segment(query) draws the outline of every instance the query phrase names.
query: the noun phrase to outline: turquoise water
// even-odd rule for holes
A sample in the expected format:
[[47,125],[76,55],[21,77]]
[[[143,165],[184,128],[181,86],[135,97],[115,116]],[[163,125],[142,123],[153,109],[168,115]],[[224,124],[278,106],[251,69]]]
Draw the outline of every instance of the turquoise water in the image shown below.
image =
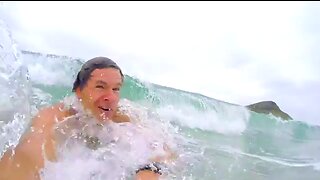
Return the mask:
[[[140,110],[147,109],[148,117],[155,119],[156,126],[164,126],[171,129],[172,136],[176,137],[176,150],[180,157],[176,165],[171,165],[170,179],[294,179],[320,179],[320,127],[296,120],[286,122],[269,115],[254,113],[241,106],[225,102],[198,94],[187,92],[172,88],[160,86],[149,82],[142,82],[137,78],[126,75],[124,86],[121,91],[121,99],[133,103],[133,107]],[[30,118],[41,108],[57,102],[68,96],[72,95],[71,86],[77,72],[83,63],[81,59],[64,56],[56,56],[19,50],[10,36],[10,31],[1,23],[1,57],[0,72],[1,104],[3,108],[0,112],[0,153],[8,147],[16,144],[20,136],[28,125]]]

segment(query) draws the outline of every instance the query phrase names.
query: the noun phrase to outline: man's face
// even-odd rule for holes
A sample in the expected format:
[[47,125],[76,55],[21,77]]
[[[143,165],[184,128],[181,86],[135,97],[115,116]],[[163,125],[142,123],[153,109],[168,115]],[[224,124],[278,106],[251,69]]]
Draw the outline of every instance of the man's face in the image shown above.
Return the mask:
[[100,121],[111,119],[117,110],[117,106],[119,101],[120,95],[120,89],[122,85],[122,78],[119,70],[112,68],[106,68],[102,69],[95,69],[91,74],[91,76],[82,90],[78,87],[76,91],[77,96],[81,99],[83,105],[86,110],[90,110],[93,115]]

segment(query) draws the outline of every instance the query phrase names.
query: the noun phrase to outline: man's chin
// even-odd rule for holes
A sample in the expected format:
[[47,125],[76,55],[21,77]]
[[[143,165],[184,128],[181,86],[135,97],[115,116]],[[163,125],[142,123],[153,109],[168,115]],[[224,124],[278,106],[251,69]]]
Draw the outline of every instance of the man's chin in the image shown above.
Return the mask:
[[107,115],[103,113],[101,114],[97,117],[98,120],[103,122],[107,121],[111,121],[112,120],[112,116],[108,114],[109,115]]

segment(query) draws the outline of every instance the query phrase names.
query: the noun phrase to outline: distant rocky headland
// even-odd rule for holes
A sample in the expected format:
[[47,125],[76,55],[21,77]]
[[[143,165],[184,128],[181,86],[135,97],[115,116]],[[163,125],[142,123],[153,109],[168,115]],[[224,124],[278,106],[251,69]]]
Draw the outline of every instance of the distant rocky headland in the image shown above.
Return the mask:
[[286,113],[282,111],[276,103],[272,101],[264,101],[253,104],[245,106],[252,111],[259,113],[269,114],[270,113],[275,116],[278,117],[282,118],[284,120],[292,120],[292,117]]

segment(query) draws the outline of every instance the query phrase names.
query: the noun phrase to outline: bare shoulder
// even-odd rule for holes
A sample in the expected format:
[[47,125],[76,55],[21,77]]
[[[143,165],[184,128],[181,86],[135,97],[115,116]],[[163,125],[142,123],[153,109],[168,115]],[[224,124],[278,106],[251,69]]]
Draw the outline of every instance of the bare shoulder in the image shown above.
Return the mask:
[[54,117],[61,118],[65,115],[65,110],[63,109],[64,107],[63,103],[60,103],[53,105],[49,107],[44,108],[39,111],[38,116],[50,117]]
[[115,113],[113,117],[113,121],[118,123],[125,122],[130,122],[130,117],[123,112],[118,109],[116,113]]
[[62,120],[67,114],[65,110],[63,110],[64,106],[63,103],[57,103],[59,104],[52,105],[52,106],[41,109],[38,113],[34,118],[32,124],[32,126],[41,126],[45,125],[54,124],[54,123]]
[[66,113],[63,109],[63,105],[62,103],[58,103],[49,107],[46,107],[40,110],[39,111],[33,118],[30,126],[25,134],[21,137],[20,141],[26,140],[24,139],[26,138],[30,138],[31,135],[36,136],[40,134],[46,135],[50,134],[53,127],[56,123],[60,121],[64,118]]

